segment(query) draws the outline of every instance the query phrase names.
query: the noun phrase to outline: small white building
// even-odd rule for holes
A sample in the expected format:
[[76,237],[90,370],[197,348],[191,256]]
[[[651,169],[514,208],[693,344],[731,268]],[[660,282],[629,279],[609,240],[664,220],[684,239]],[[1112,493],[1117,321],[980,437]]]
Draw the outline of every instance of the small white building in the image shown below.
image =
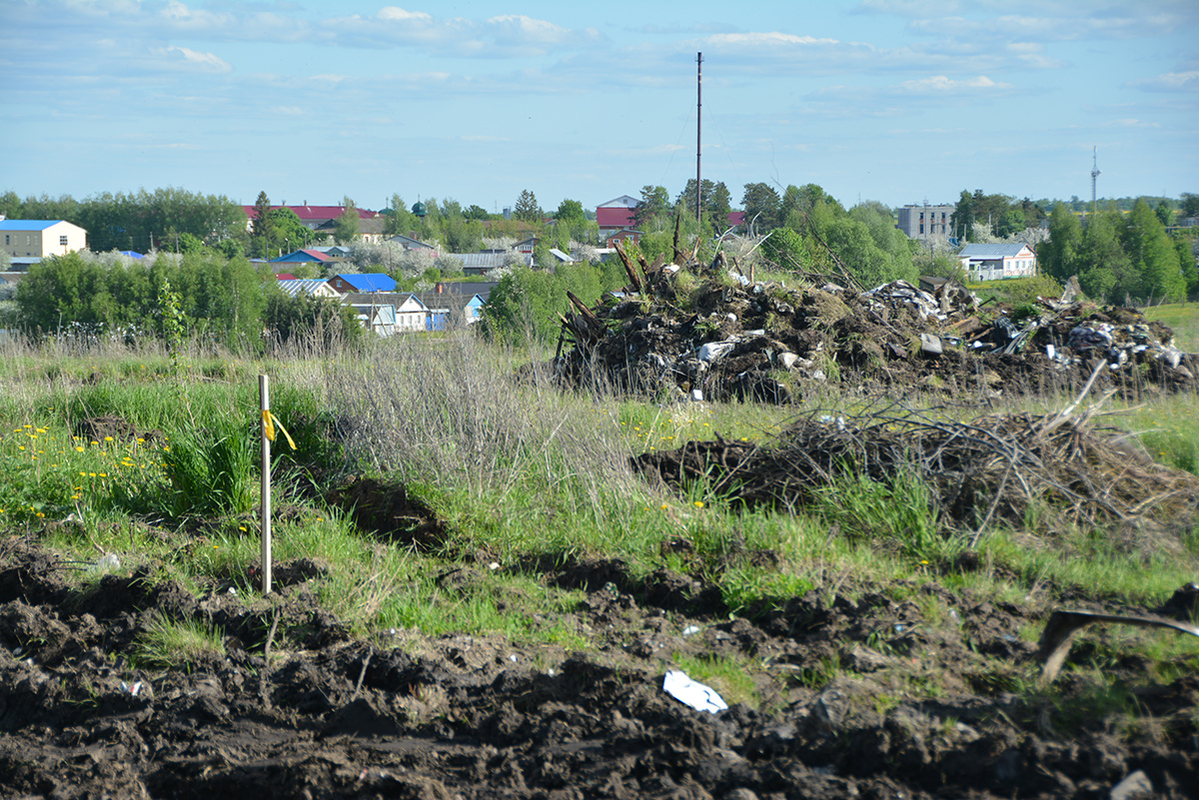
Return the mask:
[[1,219],[0,224],[0,238],[4,251],[11,257],[30,257],[43,258],[51,256],[62,255],[87,248],[87,231],[77,225],[61,220],[41,220]]
[[982,281],[1032,276],[1036,274],[1036,253],[1026,244],[1020,243],[1002,244],[969,244],[959,252],[958,258],[971,280]]

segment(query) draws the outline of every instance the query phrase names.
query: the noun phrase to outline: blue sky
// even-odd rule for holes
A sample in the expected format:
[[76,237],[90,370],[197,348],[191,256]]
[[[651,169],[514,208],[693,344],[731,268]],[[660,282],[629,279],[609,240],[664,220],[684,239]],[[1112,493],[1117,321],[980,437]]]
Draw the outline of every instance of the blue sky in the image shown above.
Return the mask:
[[173,186],[251,204],[262,189],[277,203],[336,204],[347,195],[363,207],[382,208],[397,191],[408,204],[432,196],[500,210],[529,188],[548,212],[568,197],[589,207],[653,183],[677,195],[696,170],[696,52],[703,52],[703,177],[725,182],[738,203],[745,183],[818,184],[847,206],[868,198],[890,204],[954,202],[963,189],[1035,198],[1089,197],[1093,147],[1098,147],[1100,197],[1199,193],[1199,3],[1194,0],[863,0],[851,2],[544,2],[533,0],[458,2],[274,2],[119,0],[0,0],[0,136],[5,154],[0,191],[72,196]]

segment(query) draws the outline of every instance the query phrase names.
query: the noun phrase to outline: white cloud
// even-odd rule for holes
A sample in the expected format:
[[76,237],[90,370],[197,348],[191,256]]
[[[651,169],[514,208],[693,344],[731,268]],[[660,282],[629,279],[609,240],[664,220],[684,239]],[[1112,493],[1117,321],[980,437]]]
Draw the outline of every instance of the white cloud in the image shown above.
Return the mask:
[[535,19],[522,15],[504,15],[492,17],[486,21],[487,27],[493,30],[498,37],[510,36],[525,42],[550,43],[558,43],[568,40],[573,35],[570,30],[556,25],[547,21]]
[[422,12],[411,12],[399,7],[393,6],[388,6],[381,9],[376,15],[377,18],[389,21],[418,21],[424,23],[428,23],[433,21],[432,15]]
[[168,65],[174,68],[191,68],[199,71],[211,73],[227,73],[232,72],[233,66],[211,52],[202,53],[185,47],[172,46],[155,49],[155,53],[166,57]]
[[952,80],[943,74],[921,79],[906,81],[899,85],[898,90],[905,93],[914,94],[934,94],[941,95],[969,93],[973,94],[980,90],[984,91],[993,90],[1004,90],[1012,88],[1011,84],[994,81],[983,75],[963,80]]
[[1199,71],[1189,71],[1185,72],[1170,72],[1149,78],[1130,81],[1126,85],[1148,91],[1163,92],[1192,92],[1199,91]]
[[1130,13],[1120,16],[1094,13],[1080,14],[1077,8],[1061,10],[1059,15],[1052,15],[1052,7],[1038,13],[1019,15],[1014,14],[973,18],[962,16],[944,16],[914,20],[908,25],[915,32],[936,37],[951,37],[964,40],[980,40],[990,42],[1001,40],[1032,41],[1074,41],[1125,39],[1168,35],[1184,22],[1185,14],[1160,13],[1156,14],[1134,13],[1132,8],[1124,9]]
[[1123,118],[1121,119],[1114,119],[1100,125],[1103,127],[1136,128],[1161,128],[1160,123],[1146,121],[1134,118]]
[[[850,13],[871,14],[889,14],[898,16],[915,17],[927,14],[929,10],[929,4],[923,0],[864,0]],[[959,4],[950,0],[937,5],[939,13],[948,14],[957,11]]]
[[707,39],[716,46],[725,45],[736,47],[770,47],[774,48],[819,45],[826,46],[842,44],[835,38],[817,38],[809,36],[800,36],[773,31],[775,32],[715,34]]

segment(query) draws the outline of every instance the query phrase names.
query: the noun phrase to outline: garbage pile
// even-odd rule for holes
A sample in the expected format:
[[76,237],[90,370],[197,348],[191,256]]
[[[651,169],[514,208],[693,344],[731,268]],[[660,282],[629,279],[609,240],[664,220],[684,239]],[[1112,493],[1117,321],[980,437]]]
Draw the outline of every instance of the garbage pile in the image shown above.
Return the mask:
[[930,489],[930,503],[949,528],[979,530],[993,522],[1025,527],[1029,505],[1052,509],[1056,518],[1045,523],[1067,522],[1081,527],[1118,526],[1121,536],[1114,541],[1131,549],[1147,546],[1182,553],[1181,537],[1193,525],[1199,508],[1199,477],[1155,463],[1135,438],[1120,430],[1095,427],[1099,403],[1078,414],[1078,403],[1054,415],[994,414],[963,422],[945,421],[927,413],[894,405],[848,418],[813,413],[790,424],[774,441],[763,444],[722,439],[689,442],[676,450],[655,450],[632,457],[632,466],[642,475],[681,493],[698,484],[733,504],[791,510],[811,504],[840,480],[864,477],[888,485],[904,474],[913,474]]
[[663,400],[790,402],[808,388],[829,385],[870,393],[903,393],[909,390],[984,397],[1076,391],[1104,360],[1111,368],[1100,378],[1099,387],[1111,386],[1130,398],[1156,391],[1196,391],[1199,356],[1178,351],[1170,327],[1145,320],[1135,309],[1101,308],[1077,298],[1073,286],[1062,297],[1015,310],[983,305],[964,286],[950,280],[928,292],[902,280],[863,291],[844,280],[807,275],[802,288],[790,288],[776,282],[757,282],[729,267],[721,253],[706,267],[676,248],[675,263],[633,261],[621,247],[617,248],[630,282],[621,292],[605,294],[593,308],[570,295],[572,310],[564,316],[554,367],[559,381],[576,388],[651,396]]

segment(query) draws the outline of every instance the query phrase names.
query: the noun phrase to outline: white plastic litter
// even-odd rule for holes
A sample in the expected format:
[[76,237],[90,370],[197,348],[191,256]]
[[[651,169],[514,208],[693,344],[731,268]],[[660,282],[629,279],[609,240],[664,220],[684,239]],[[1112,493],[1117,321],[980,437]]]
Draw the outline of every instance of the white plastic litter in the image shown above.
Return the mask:
[[107,571],[119,569],[120,565],[120,560],[116,554],[108,553],[96,561],[95,568],[100,571]]
[[732,350],[736,343],[732,341],[708,342],[699,348],[698,357],[701,362],[714,362],[731,350]]
[[716,713],[729,707],[716,691],[705,685],[694,681],[682,671],[670,670],[665,675],[663,686],[664,691],[685,704],[697,710]]

